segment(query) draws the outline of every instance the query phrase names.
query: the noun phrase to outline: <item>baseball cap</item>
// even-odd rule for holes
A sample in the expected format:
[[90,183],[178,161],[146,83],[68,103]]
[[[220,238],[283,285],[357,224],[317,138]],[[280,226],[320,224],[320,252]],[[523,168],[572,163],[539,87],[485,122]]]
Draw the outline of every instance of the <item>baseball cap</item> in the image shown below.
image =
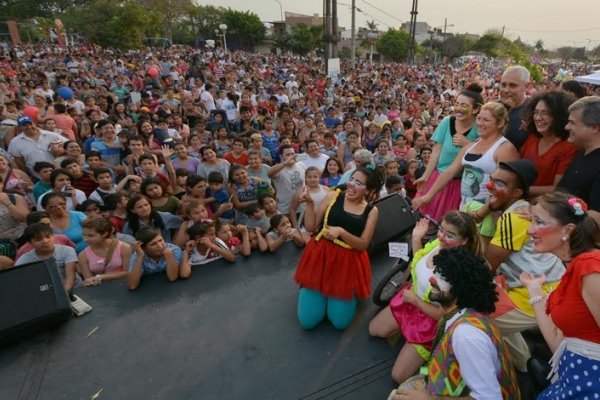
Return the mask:
[[518,175],[521,181],[523,190],[525,195],[528,195],[530,187],[537,178],[538,174],[537,168],[530,160],[526,159],[520,159],[507,162],[500,162],[499,165],[506,169],[510,170]]
[[33,124],[33,119],[28,116],[22,116],[18,118],[17,122],[18,126],[23,126],[27,124]]

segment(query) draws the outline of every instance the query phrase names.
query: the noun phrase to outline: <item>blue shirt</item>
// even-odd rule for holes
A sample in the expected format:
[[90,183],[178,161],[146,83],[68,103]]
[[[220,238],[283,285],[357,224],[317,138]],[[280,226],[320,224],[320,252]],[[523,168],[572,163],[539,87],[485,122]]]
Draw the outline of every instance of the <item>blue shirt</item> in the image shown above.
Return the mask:
[[[142,264],[142,272],[144,275],[167,271],[167,264],[165,258],[161,257],[158,261],[150,257],[144,256]],[[179,247],[173,244],[169,243],[165,243],[166,247],[172,250],[176,261],[179,266],[182,261],[182,256],[183,252]],[[129,268],[129,272],[133,271],[137,258],[137,253],[133,253],[131,258]]]

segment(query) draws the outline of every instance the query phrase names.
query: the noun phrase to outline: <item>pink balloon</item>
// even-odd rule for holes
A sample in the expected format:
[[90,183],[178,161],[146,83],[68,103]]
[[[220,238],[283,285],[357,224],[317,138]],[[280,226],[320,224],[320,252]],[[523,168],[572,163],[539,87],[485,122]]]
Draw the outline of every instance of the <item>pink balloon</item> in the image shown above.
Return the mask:
[[33,106],[26,106],[23,111],[23,115],[26,116],[30,117],[35,122],[37,122],[38,118],[38,112],[39,112],[38,108],[37,108]]
[[159,74],[159,70],[155,67],[152,67],[148,69],[148,73],[152,78],[156,78]]

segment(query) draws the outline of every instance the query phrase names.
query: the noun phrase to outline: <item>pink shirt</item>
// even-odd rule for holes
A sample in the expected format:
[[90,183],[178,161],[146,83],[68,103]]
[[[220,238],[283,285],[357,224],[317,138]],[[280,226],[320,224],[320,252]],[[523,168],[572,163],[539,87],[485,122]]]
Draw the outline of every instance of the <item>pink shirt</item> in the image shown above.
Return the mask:
[[83,251],[87,259],[89,268],[92,274],[114,273],[123,271],[123,261],[121,252],[122,250],[123,242],[118,241],[109,264],[107,266],[105,270],[104,266],[105,262],[105,258],[99,256],[89,247],[85,248]]

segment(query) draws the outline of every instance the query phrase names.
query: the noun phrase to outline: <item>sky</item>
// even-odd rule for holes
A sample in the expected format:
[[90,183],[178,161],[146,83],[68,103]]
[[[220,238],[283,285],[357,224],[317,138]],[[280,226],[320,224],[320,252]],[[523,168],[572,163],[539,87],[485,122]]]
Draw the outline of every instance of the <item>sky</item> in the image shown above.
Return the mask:
[[[499,1],[481,0],[421,0],[418,5],[417,21],[426,22],[433,27],[443,27],[447,17],[447,32],[480,34],[491,28],[500,29],[504,28],[505,35],[513,40],[519,37],[525,42],[533,45],[539,39],[543,40],[545,48],[551,49],[563,46],[585,47],[590,49],[600,45],[600,0],[503,0]],[[366,26],[366,21],[375,20],[380,30],[386,30],[390,27],[398,28],[401,23],[409,21],[413,0],[355,0],[357,9],[356,27]],[[254,12],[264,21],[281,21],[281,10],[277,0],[195,0],[195,4],[229,7],[236,10]],[[284,11],[313,15],[317,13],[321,16],[323,11],[323,0],[279,0]],[[338,25],[349,29],[351,25],[351,0],[340,0],[338,4]]]

